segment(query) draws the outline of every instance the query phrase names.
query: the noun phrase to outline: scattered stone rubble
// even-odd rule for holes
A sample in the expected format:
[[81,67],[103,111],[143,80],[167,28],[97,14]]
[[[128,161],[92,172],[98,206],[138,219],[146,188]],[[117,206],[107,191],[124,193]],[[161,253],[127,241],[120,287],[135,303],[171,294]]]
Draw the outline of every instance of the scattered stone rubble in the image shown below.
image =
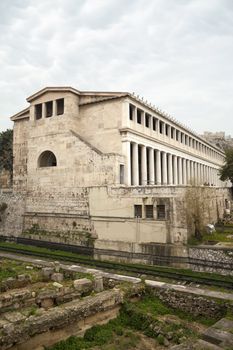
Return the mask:
[[170,349],[175,350],[216,350],[229,349],[229,350],[233,348],[233,321],[228,319],[223,318],[203,332],[202,339],[200,339],[195,342],[191,343],[187,341],[182,344],[174,346]]
[[[103,315],[101,319],[106,321],[116,315],[114,310],[118,310],[126,294],[130,296],[140,296],[144,291],[144,286],[139,283],[140,279],[128,276],[120,276],[105,272],[72,265],[72,266],[56,263],[41,261],[37,265],[25,267],[28,271],[36,267],[39,271],[36,281],[29,275],[21,274],[12,279],[7,279],[2,283],[6,287],[0,295],[0,350],[8,350],[37,350],[41,344],[48,346],[71,335],[76,334],[98,322],[97,315]],[[199,316],[222,317],[223,311],[232,306],[233,296],[225,293],[210,291],[204,293],[212,295],[202,295],[198,288],[170,285],[163,282],[145,280],[145,284],[149,290],[170,306]],[[179,342],[185,343],[173,349],[201,349],[203,344],[207,343],[207,338],[212,336],[214,331],[210,329],[196,344],[186,345],[186,340],[181,333]],[[173,341],[174,333],[164,334],[160,326],[158,330],[159,323],[152,322],[154,333],[164,336],[164,346],[169,347]],[[224,344],[223,339],[219,344],[211,343],[206,349],[220,350],[220,343]],[[120,281],[131,282],[125,291],[123,285],[120,290],[118,286]],[[173,320],[170,318],[163,321],[165,325]],[[219,335],[219,339],[223,335],[216,331]],[[17,288],[21,282],[22,288]],[[90,318],[92,324],[87,323]],[[229,298],[228,304],[225,298]],[[228,339],[232,338],[232,332]],[[44,336],[47,340],[44,344]]]
[[[67,327],[66,336],[72,335],[73,327],[76,331],[86,327],[86,321],[89,317],[94,318],[101,313],[110,312],[102,317],[107,320],[111,315],[112,310],[118,309],[123,300],[124,291],[114,287],[110,288],[107,279],[103,280],[103,277],[99,274],[84,274],[61,269],[60,265],[49,263],[53,266],[45,266],[40,268],[36,281],[34,281],[26,275],[19,275],[14,278],[3,281],[3,285],[8,287],[0,295],[0,349],[5,350],[9,349],[18,350],[36,349],[41,343],[41,339],[36,340],[40,335],[49,332],[53,332],[54,336],[45,345],[51,345],[55,342],[64,338],[64,333],[60,339],[59,332]],[[140,293],[140,289],[139,285],[131,290],[132,295]],[[18,289],[19,282],[25,282],[21,284],[22,288]],[[113,317],[117,316],[113,311]],[[58,335],[54,333],[58,330]],[[34,341],[33,345],[29,342]]]

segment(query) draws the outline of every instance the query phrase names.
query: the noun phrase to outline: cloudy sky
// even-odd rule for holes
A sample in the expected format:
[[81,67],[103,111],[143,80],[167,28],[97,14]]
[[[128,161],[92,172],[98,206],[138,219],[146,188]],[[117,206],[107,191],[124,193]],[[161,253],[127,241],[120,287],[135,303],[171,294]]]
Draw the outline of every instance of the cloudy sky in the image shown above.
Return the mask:
[[198,132],[222,130],[233,136],[233,0],[39,0],[0,0],[0,131],[12,126],[8,117],[26,107],[26,97],[46,86],[69,85],[81,90],[113,90],[135,92]]

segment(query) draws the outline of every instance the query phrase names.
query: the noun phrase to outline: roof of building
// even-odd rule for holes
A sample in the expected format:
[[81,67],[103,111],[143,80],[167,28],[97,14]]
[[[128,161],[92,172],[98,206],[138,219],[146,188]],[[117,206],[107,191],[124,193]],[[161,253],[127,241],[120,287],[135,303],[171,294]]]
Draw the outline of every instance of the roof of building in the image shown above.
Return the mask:
[[[92,104],[114,99],[125,97],[127,96],[145,106],[153,111],[157,114],[183,129],[184,131],[188,131],[201,141],[206,143],[213,148],[214,148],[222,153],[222,150],[217,147],[209,142],[190,128],[186,126],[174,118],[164,111],[158,108],[139,96],[134,94],[134,93],[114,91],[81,91],[71,87],[67,86],[57,86],[53,87],[46,87],[38,91],[32,95],[27,98],[27,102],[31,102],[42,95],[48,92],[70,92],[80,96],[80,97],[85,96],[98,96],[98,99],[85,102],[82,102],[81,105]],[[11,120],[14,121],[21,119],[29,118],[29,107],[21,111],[11,117]]]
[[19,120],[22,119],[29,118],[29,107],[27,107],[16,114],[10,117],[12,118],[9,118],[13,121]]
[[109,96],[119,96],[129,94],[128,92],[121,92],[93,91],[80,91],[74,88],[66,86],[67,87],[46,87],[40,90],[27,98],[27,102],[30,102],[42,95],[48,92],[69,92],[73,93],[77,95],[85,95],[90,96],[94,95]]

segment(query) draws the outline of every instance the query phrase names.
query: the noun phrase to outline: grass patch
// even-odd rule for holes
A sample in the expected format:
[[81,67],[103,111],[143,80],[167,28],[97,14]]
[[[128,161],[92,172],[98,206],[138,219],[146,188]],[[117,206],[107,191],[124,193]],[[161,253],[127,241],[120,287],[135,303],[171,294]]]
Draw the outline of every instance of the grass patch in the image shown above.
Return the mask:
[[76,337],[72,336],[68,340],[59,342],[52,347],[48,348],[50,350],[67,350],[88,349],[95,348],[109,350],[126,350],[130,348],[134,348],[140,340],[140,334],[143,334],[148,337],[155,339],[158,344],[163,345],[165,341],[165,336],[160,333],[166,334],[169,332],[173,332],[173,336],[172,343],[178,344],[181,337],[197,337],[197,335],[189,329],[184,326],[173,324],[171,325],[160,322],[153,316],[145,311],[140,309],[137,305],[125,303],[121,309],[120,314],[116,319],[110,321],[104,325],[96,325],[86,331],[83,338],[81,337]]
[[122,350],[126,350],[132,347],[132,348],[136,346],[139,336],[135,335],[131,330],[125,329],[120,316],[115,319],[110,321],[104,325],[96,325],[89,329],[85,332],[84,337],[78,337],[72,336],[68,339],[60,342],[51,347],[47,348],[50,350],[67,350],[90,349],[94,347],[99,347],[102,349],[111,350],[115,349]]
[[33,266],[33,270],[27,269],[26,270],[26,266],[30,264],[28,264],[17,261],[14,261],[6,259],[2,259],[1,261],[0,270],[0,282],[8,278],[16,278],[18,274],[23,274],[30,275],[31,277],[32,282],[33,282],[37,281],[39,277],[38,271],[40,270],[34,267]]
[[188,239],[188,244],[191,245],[197,245],[202,244],[208,242],[214,242],[219,243],[217,242],[233,243],[233,231],[229,229],[228,231],[226,228],[226,226],[223,232],[221,229],[217,229],[216,232],[211,233],[213,234],[203,233],[201,238],[199,241],[196,237],[192,236]]
[[180,319],[185,320],[192,322],[194,321],[202,324],[205,325],[209,326],[213,324],[219,320],[217,319],[210,318],[204,317],[196,317],[189,313],[187,313],[177,309],[173,309],[162,302],[159,298],[149,295],[145,295],[139,302],[135,303],[135,306],[144,313],[150,314],[156,317],[160,315],[175,315],[179,317]]
[[128,263],[122,263],[99,260],[86,256],[75,253],[38,247],[14,243],[0,242],[0,248],[9,248],[13,250],[18,249],[22,250],[22,253],[29,254],[30,256],[30,252],[38,254],[40,256],[51,258],[53,257],[57,259],[65,260],[75,262],[89,266],[96,267],[100,267],[104,269],[111,269],[115,271],[116,269],[120,272],[130,271],[132,272],[138,272],[137,269],[143,269],[144,273],[150,274],[151,273],[156,273],[157,276],[163,276],[163,272],[167,276],[164,276],[172,279],[177,278],[177,279],[181,278],[188,277],[192,278],[192,281],[195,282],[200,283],[200,280],[203,280],[207,278],[210,280],[221,282],[228,282],[233,283],[233,276],[225,276],[218,274],[214,273],[202,272],[196,272],[189,269],[181,269],[169,267]]
[[[157,298],[150,295],[146,295],[139,301],[135,303],[125,302],[123,305],[117,318],[104,325],[96,325],[86,331],[83,337],[70,337],[67,341],[62,341],[49,348],[49,350],[67,350],[88,349],[119,350],[125,350],[136,347],[143,333],[146,337],[154,339],[159,345],[163,345],[167,342],[166,335],[170,335],[169,344],[179,344],[183,338],[192,339],[195,341],[200,335],[191,329],[190,322],[196,322],[209,326],[215,323],[218,319],[210,319],[195,317],[189,314],[169,308]],[[177,315],[177,319],[169,319],[169,315]],[[164,318],[160,317],[168,314],[168,317]]]

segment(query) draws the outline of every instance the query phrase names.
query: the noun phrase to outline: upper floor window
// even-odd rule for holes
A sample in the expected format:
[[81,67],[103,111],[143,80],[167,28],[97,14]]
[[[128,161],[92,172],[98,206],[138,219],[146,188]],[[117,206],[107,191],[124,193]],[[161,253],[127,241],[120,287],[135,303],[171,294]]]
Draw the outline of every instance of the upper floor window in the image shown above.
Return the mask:
[[142,122],[142,111],[139,109],[137,109],[137,123],[141,124]]
[[175,129],[176,128],[171,127],[171,138],[174,139]]
[[161,120],[159,123],[159,131],[162,135],[163,131],[163,124],[164,124]]
[[35,107],[35,119],[37,120],[42,118],[42,103],[40,104],[36,104]]
[[155,132],[156,130],[156,118],[153,117],[152,127]]
[[183,135],[185,135],[181,132],[180,136],[181,134],[181,140],[180,140],[182,144],[183,142]]
[[38,163],[38,167],[50,167],[57,166],[57,162],[56,157],[53,152],[49,151],[45,151],[39,156]]
[[46,110],[45,113],[46,113],[45,117],[51,117],[53,114],[53,101],[49,101],[45,103]]
[[149,128],[150,126],[150,120],[151,116],[150,115],[146,113],[145,116],[145,126]]
[[129,104],[129,118],[130,120],[134,120],[135,107],[133,105]]
[[64,114],[64,98],[56,100],[56,105],[57,115],[61,115]]

